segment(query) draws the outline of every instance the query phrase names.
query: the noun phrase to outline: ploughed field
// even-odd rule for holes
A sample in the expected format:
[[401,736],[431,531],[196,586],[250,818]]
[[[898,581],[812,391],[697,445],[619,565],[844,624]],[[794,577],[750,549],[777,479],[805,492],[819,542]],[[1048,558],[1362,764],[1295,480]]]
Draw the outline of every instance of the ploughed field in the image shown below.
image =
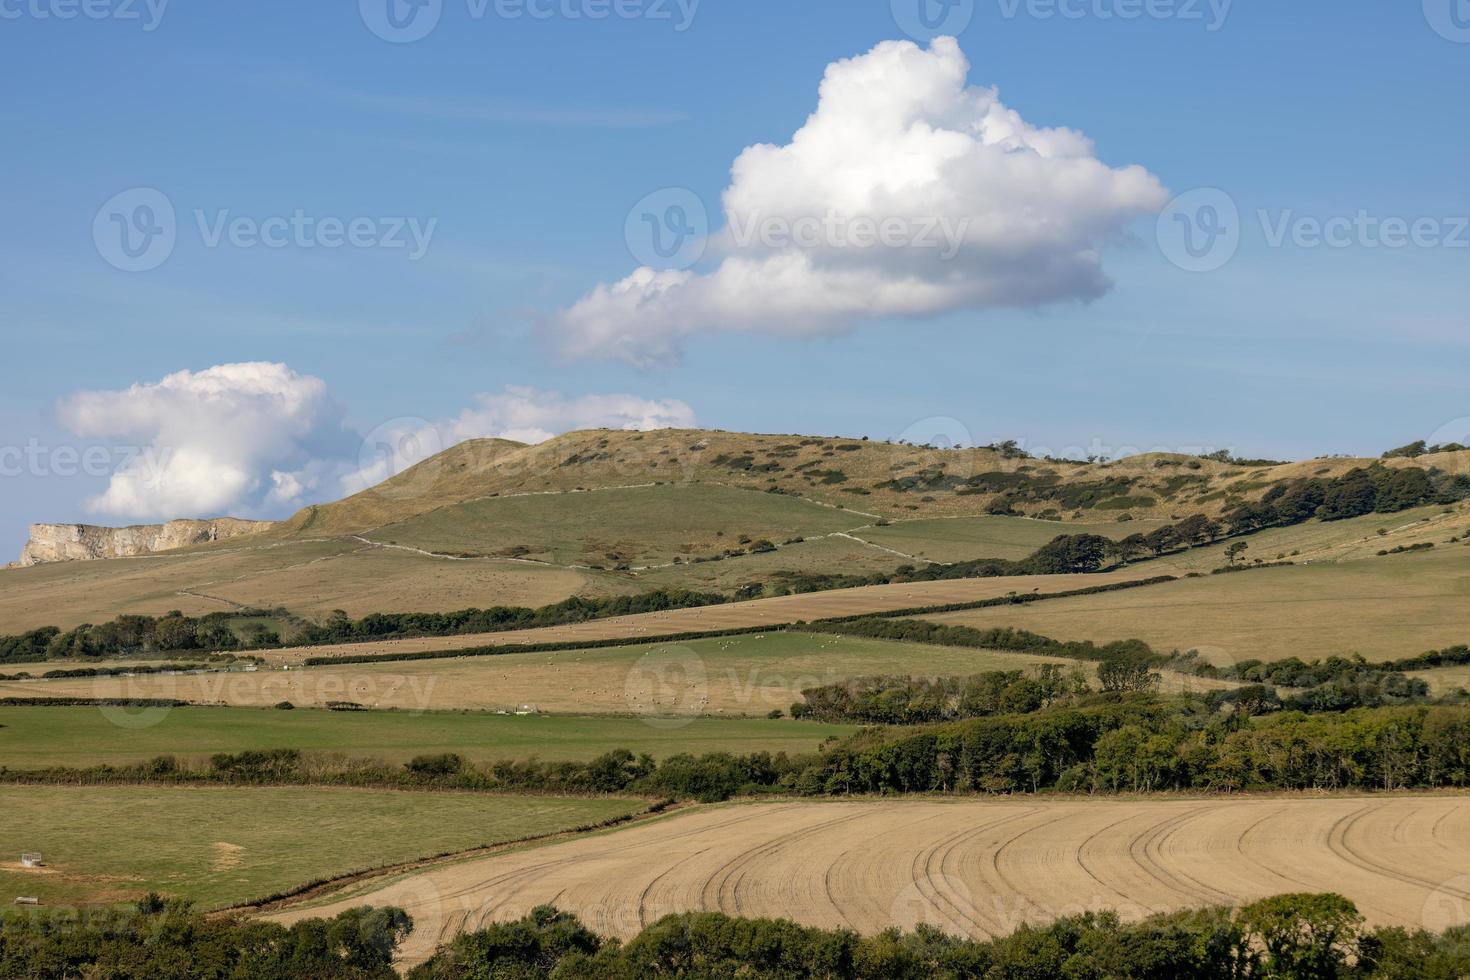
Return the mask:
[[1382,797],[984,801],[782,802],[708,808],[563,842],[517,850],[358,886],[328,906],[297,907],[272,916],[285,922],[365,904],[403,906],[417,923],[401,954],[407,962],[420,961],[458,932],[521,916],[538,904],[554,903],[602,934],[630,937],[665,913],[711,909],[742,916],[787,917],[811,926],[873,932],[923,923],[972,937],[994,936],[1089,909],[1115,909],[1128,918],[1201,905],[1237,905],[1282,892],[1338,892],[1353,900],[1371,923],[1440,929],[1465,919],[1470,908],[1470,795]]

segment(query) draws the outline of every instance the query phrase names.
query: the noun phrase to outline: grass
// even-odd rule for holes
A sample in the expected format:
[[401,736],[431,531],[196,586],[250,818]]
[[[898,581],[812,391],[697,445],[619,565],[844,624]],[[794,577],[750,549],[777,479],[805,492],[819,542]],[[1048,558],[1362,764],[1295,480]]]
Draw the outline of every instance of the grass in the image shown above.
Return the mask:
[[49,624],[69,629],[83,622],[102,623],[122,613],[161,615],[175,608],[193,616],[245,606],[284,607],[300,615],[322,617],[339,607],[356,616],[385,611],[442,611],[501,603],[536,606],[561,600],[574,593],[601,594],[638,591],[638,586],[579,571],[500,561],[453,562],[341,539],[214,547],[160,556],[53,564],[0,570],[0,633],[15,633]]
[[[1040,663],[1069,663],[1031,654],[924,645],[835,635],[777,632],[662,644],[565,651],[238,673],[0,683],[0,696],[151,697],[264,708],[287,699],[299,707],[349,699],[374,708],[512,710],[526,704],[551,713],[675,713],[697,707],[703,716],[763,718],[772,709],[787,709],[809,687],[876,675],[959,676],[998,670],[1022,670]],[[682,678],[691,666],[693,688],[666,685],[661,678]]]
[[1293,656],[1309,659],[1357,652],[1376,660],[1410,655],[1468,641],[1470,625],[1470,553],[1459,547],[1356,561],[1264,569],[1178,581],[1130,591],[1048,601],[1023,606],[980,609],[928,617],[942,622],[983,627],[1007,626],[1023,628],[1061,639],[1142,639],[1161,651],[1199,649],[1210,661],[1223,665],[1247,659],[1270,660]]
[[829,735],[847,734],[853,728],[785,720],[696,718],[679,727],[648,723],[638,717],[549,717],[433,712],[421,715],[396,712],[344,712],[239,708],[181,707],[146,717],[158,723],[133,729],[113,722],[120,715],[89,707],[0,707],[0,765],[16,769],[137,762],[163,754],[191,757],[253,749],[292,748],[403,761],[421,753],[458,752],[475,762],[536,757],[548,760],[585,760],[618,747],[662,758],[683,752],[810,751]]
[[1379,551],[1428,542],[1439,548],[1452,547],[1449,538],[1465,536],[1470,529],[1470,507],[1462,504],[1448,510],[1442,506],[1420,507],[1394,514],[1374,514],[1343,521],[1329,522],[1312,521],[1288,527],[1270,529],[1224,543],[1171,555],[1150,564],[1162,573],[1209,571],[1227,564],[1224,549],[1238,539],[1249,546],[1242,560],[1246,562],[1289,560],[1300,564],[1351,561],[1375,558]]
[[[324,878],[440,854],[577,828],[637,812],[644,803],[622,798],[586,799],[327,789],[228,787],[30,787],[0,787],[0,856],[0,898],[8,903],[17,895],[38,896],[44,904],[95,905],[132,900],[150,891],[186,897],[206,907],[228,906],[268,896]],[[41,851],[47,866],[40,872],[19,869],[18,858],[23,851]]]
[[1118,540],[1133,533],[1145,533],[1167,522],[1145,521],[1100,523],[1040,521],[997,516],[931,519],[896,522],[886,527],[867,527],[855,533],[862,539],[918,557],[941,562],[953,562],[980,558],[1023,559],[1059,535],[1092,533]]
[[[636,581],[640,588],[677,587],[728,592],[753,581],[771,581],[775,572],[862,575],[891,572],[908,561],[901,556],[845,537],[825,536],[806,539],[799,543],[784,546],[778,539],[776,551],[733,557],[718,561],[682,564],[639,572]],[[854,522],[862,518],[851,517]]]
[[709,556],[742,546],[741,538],[779,542],[795,536],[823,534],[860,525],[864,519],[787,496],[709,484],[687,484],[603,490],[593,494],[532,495],[481,499],[446,507],[380,529],[369,536],[374,540],[450,554],[491,555],[516,553],[561,565],[636,566],[669,562],[676,557]]
[[1432,696],[1440,696],[1456,693],[1461,690],[1470,690],[1470,664],[1457,666],[1410,672],[1410,676],[1422,679],[1429,683]]

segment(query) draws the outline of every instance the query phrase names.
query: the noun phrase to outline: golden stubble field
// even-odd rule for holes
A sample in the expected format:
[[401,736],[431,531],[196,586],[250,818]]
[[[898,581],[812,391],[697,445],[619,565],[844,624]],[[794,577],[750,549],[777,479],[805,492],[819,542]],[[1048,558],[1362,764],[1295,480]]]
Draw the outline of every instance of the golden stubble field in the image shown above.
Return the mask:
[[363,904],[403,906],[417,924],[401,953],[406,962],[419,962],[458,932],[520,917],[538,904],[551,903],[579,915],[594,931],[627,938],[668,912],[712,909],[741,916],[787,917],[811,926],[873,932],[925,923],[962,936],[987,937],[1091,909],[1116,909],[1129,920],[1179,908],[1241,904],[1283,892],[1337,891],[1355,902],[1371,924],[1441,929],[1470,915],[1470,795],[1175,799],[778,802],[705,808],[636,826],[361,884],[329,904],[286,909],[269,917],[287,922]]
[[1470,633],[1470,549],[1461,544],[1428,551],[1352,561],[1270,568],[1170,582],[1139,589],[1055,600],[1021,606],[992,607],[923,617],[947,624],[981,628],[1016,627],[1066,640],[1108,641],[1137,638],[1162,651],[1198,649],[1207,659],[1222,666],[1250,659],[1270,661],[1296,656],[1306,660],[1359,652],[1371,660],[1398,658],[1465,642]]
[[[226,672],[126,676],[0,682],[0,697],[160,698],[244,707],[269,707],[286,700],[296,707],[322,707],[345,700],[370,708],[414,712],[442,710],[533,711],[560,714],[631,714],[666,717],[725,716],[763,717],[772,710],[789,708],[807,688],[880,675],[963,676],[990,671],[1017,671],[1048,662],[1080,671],[1095,684],[1096,664],[1027,654],[794,632],[771,632],[668,643],[547,652]],[[1164,671],[1162,690],[1203,692],[1233,684]]]
[[611,639],[657,639],[662,636],[781,625],[797,622],[996,599],[1015,593],[1056,593],[1148,578],[1161,573],[1145,564],[1104,574],[1001,577],[890,584],[777,597],[719,605],[609,618],[561,626],[446,637],[430,637],[280,649],[260,653],[267,662],[293,664],[312,657],[396,654],[454,650],[491,645],[594,642]]

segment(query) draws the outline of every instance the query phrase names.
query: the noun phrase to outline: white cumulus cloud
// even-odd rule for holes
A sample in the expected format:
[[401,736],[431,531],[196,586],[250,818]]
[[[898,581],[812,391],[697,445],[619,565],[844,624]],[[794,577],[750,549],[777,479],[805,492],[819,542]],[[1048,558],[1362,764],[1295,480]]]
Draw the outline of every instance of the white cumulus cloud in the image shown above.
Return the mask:
[[344,425],[343,413],[322,379],[297,373],[282,363],[223,364],[196,372],[186,370],[120,390],[77,392],[59,405],[60,420],[79,437],[113,440],[126,454],[104,491],[87,502],[88,511],[111,519],[142,520],[225,516],[279,518],[311,502],[329,501],[366,488],[435,453],[469,438],[494,437],[537,443],[569,430],[588,428],[650,429],[694,426],[694,411],[682,401],[646,399],[622,394],[571,396],[524,387],[480,394],[457,416],[441,420],[395,419],[364,435]]
[[1110,167],[1097,159],[1092,141],[1072,129],[1035,127],[1001,102],[996,89],[968,85],[969,63],[954,38],[940,37],[927,50],[907,41],[882,42],[869,53],[829,65],[820,87],[817,109],[786,145],[751,145],[736,160],[722,201],[726,225],[710,242],[718,261],[707,271],[637,269],[618,283],[600,284],[549,324],[561,348],[571,355],[617,357],[643,366],[676,357],[684,339],[702,330],[741,330],[796,335],[839,333],[862,318],[929,315],[962,309],[1021,307],[1100,297],[1109,287],[1100,250],[1136,216],[1161,210],[1169,195],[1159,181],[1141,166]]
[[262,514],[298,503],[301,497],[336,476],[331,460],[340,459],[354,442],[342,426],[342,414],[321,379],[296,373],[283,364],[257,362],[220,365],[196,372],[180,371],[155,382],[135,384],[124,390],[79,392],[61,402],[61,421],[78,436],[130,440],[129,458],[112,474],[107,490],[87,503],[91,512],[129,519],[151,519]]

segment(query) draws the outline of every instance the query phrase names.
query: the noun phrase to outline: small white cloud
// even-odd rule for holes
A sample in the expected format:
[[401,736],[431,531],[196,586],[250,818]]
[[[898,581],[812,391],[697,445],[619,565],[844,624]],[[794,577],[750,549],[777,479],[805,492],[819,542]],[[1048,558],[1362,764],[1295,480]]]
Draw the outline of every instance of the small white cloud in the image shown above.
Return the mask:
[[379,426],[365,439],[358,470],[343,480],[344,493],[364,490],[462,441],[480,438],[498,438],[527,443],[539,443],[571,430],[601,428],[645,431],[666,428],[688,428],[696,425],[695,411],[680,400],[651,400],[625,394],[571,396],[525,387],[508,385],[502,392],[476,394],[473,405],[452,419],[433,421],[421,419],[396,419]]
[[637,270],[617,283],[600,285],[550,322],[560,346],[571,355],[617,357],[643,366],[675,357],[684,338],[705,330],[743,330],[792,335],[835,334],[868,317],[931,315],[959,309],[1022,307],[1099,297],[1111,286],[1102,268],[1101,249],[1137,215],[1159,211],[1169,198],[1159,180],[1138,165],[1113,169],[1096,159],[1092,142],[1074,130],[1035,127],[999,101],[997,90],[966,85],[970,66],[954,38],[940,37],[926,51],[911,42],[884,42],[866,54],[827,67],[816,110],[785,146],[751,145],[736,160],[723,198],[726,226],[711,242],[723,257],[711,272]]

